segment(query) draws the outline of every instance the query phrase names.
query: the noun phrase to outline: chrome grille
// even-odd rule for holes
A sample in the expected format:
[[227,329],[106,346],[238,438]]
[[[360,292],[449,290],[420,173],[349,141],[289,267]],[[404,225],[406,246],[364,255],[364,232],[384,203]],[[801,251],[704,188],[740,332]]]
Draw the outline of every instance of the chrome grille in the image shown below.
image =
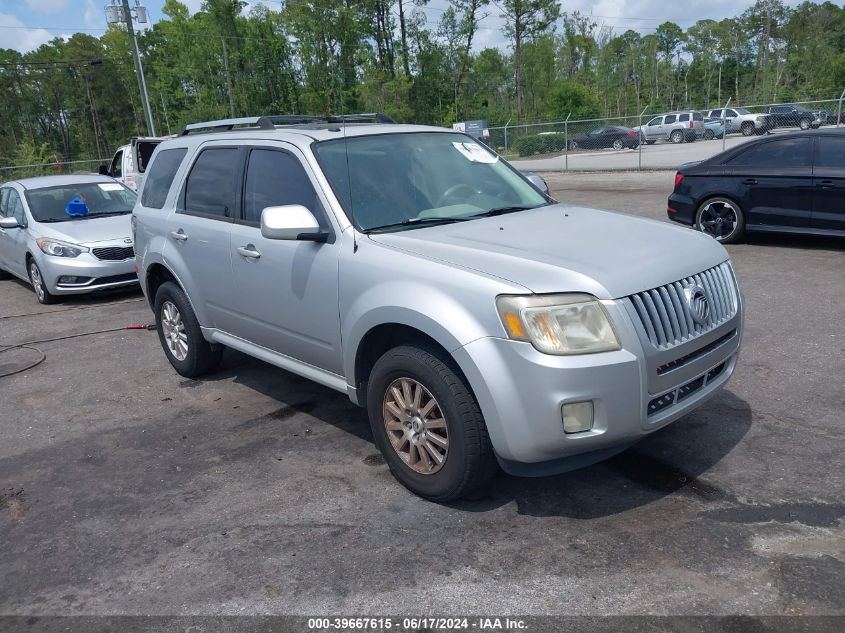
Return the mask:
[[[669,284],[631,295],[629,298],[650,342],[656,347],[666,349],[685,342],[715,328],[732,318],[737,313],[738,293],[733,273],[729,263],[725,262],[713,268]],[[702,325],[695,322],[684,295],[685,288],[696,285],[701,286],[706,292],[710,305],[710,314],[708,322]]]
[[109,261],[120,261],[133,258],[135,255],[133,247],[104,247],[100,248],[94,248],[92,251],[94,255],[97,259]]

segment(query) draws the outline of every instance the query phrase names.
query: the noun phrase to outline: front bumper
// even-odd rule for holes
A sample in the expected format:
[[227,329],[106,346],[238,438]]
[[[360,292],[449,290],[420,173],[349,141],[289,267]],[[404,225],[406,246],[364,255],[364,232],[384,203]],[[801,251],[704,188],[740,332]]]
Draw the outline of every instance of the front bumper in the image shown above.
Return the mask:
[[[527,476],[548,475],[578,468],[608,457],[685,415],[714,395],[729,379],[735,368],[741,337],[741,306],[735,318],[703,336],[676,348],[677,358],[685,356],[711,342],[733,332],[733,336],[695,356],[676,373],[675,381],[655,380],[653,362],[649,361],[640,338],[619,302],[604,302],[618,331],[623,349],[618,351],[576,356],[553,356],[539,352],[529,343],[490,337],[471,342],[454,353],[475,392],[500,464],[507,472]],[[561,412],[563,403],[593,401],[594,419],[592,430],[571,434],[564,433]],[[649,404],[670,393],[672,404],[649,414]],[[679,396],[678,389],[687,387]]]
[[[109,261],[99,260],[90,253],[82,253],[78,257],[72,258],[43,255],[38,258],[37,262],[48,291],[55,295],[69,295],[80,294],[138,284],[134,258],[118,261]],[[71,282],[65,278],[69,277],[82,278]]]

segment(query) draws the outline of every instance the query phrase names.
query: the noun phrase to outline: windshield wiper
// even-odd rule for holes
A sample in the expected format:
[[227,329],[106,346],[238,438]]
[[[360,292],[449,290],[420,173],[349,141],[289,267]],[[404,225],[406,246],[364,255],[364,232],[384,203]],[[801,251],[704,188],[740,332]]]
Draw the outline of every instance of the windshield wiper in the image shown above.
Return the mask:
[[515,206],[508,206],[495,208],[488,211],[468,216],[473,218],[484,217],[491,217],[528,210],[537,208],[545,205],[527,206],[513,205]]
[[470,217],[425,217],[421,218],[417,218],[412,218],[397,222],[370,228],[365,231],[367,233],[375,232],[395,228],[432,225],[447,224],[465,221]]

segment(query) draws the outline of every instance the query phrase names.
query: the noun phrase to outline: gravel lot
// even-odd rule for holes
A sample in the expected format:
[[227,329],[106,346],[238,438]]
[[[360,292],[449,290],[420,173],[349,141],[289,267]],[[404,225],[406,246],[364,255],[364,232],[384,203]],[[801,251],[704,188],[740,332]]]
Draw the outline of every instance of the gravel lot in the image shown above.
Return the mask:
[[[606,463],[561,476],[534,480],[498,475],[488,494],[443,507],[413,497],[393,479],[374,448],[364,413],[342,395],[237,353],[227,352],[221,372],[201,381],[185,380],[170,370],[154,332],[126,330],[39,344],[48,357],[37,368],[0,380],[0,614],[436,614],[845,614],[845,477],[843,470],[845,391],[845,241],[768,236],[729,248],[747,299],[746,333],[740,366],[728,388],[703,408]],[[22,283],[0,280],[0,345],[149,323],[153,317],[138,293],[128,292],[44,307]],[[558,199],[663,219],[672,172],[635,174],[546,174]],[[0,354],[0,373],[17,367],[36,353],[20,350]]]

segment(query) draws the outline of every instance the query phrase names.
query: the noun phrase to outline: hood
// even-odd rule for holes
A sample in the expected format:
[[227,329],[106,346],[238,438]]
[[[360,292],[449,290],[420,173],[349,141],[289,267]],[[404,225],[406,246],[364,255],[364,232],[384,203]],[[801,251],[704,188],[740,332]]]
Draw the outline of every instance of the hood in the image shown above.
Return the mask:
[[131,214],[108,216],[99,218],[95,217],[52,223],[37,223],[37,231],[40,236],[53,238],[77,244],[88,246],[96,243],[126,239],[131,237]]
[[614,212],[559,204],[533,210],[453,224],[415,229],[394,233],[370,234],[370,238],[377,243],[451,265],[479,271],[520,285],[535,293],[587,292],[601,299],[615,299],[665,284],[702,271],[728,259],[726,250],[711,237],[685,227]]

